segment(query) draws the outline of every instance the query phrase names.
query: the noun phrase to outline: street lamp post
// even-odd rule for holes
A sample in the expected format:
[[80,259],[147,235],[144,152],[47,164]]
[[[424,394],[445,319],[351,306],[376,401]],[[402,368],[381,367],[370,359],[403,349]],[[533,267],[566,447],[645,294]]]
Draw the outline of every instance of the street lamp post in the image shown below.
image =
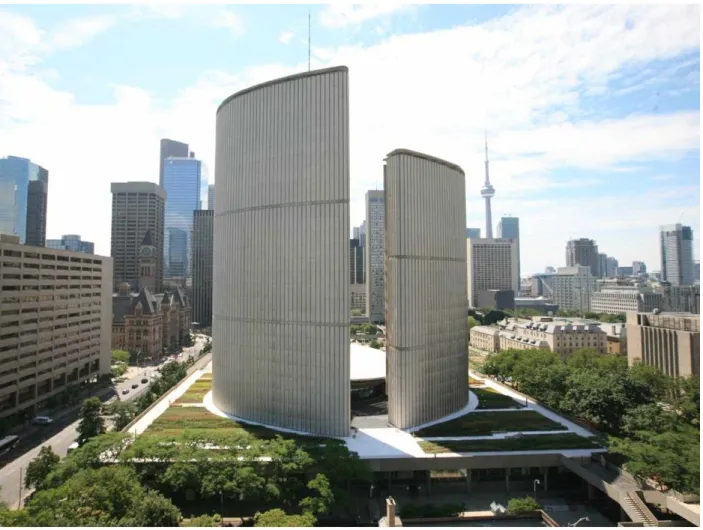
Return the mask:
[[535,479],[533,482],[533,489],[534,497],[536,500],[537,493],[536,495],[537,490],[537,486],[541,483],[539,479]]

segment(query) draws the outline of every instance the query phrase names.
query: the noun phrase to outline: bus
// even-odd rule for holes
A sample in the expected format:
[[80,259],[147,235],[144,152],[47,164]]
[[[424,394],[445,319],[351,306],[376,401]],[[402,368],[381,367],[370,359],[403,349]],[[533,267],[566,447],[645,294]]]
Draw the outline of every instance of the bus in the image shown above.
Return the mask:
[[3,454],[7,452],[16,447],[19,442],[19,436],[14,435],[10,435],[0,439],[0,454]]

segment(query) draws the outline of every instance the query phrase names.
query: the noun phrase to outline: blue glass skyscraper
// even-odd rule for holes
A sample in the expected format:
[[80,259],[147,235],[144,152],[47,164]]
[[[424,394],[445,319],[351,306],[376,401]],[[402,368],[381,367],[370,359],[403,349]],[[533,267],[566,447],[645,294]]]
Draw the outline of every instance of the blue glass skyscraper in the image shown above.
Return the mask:
[[46,235],[46,214],[48,190],[48,171],[40,166],[24,158],[10,156],[0,160],[0,232],[18,236],[21,243],[33,246],[44,246]]
[[171,157],[164,160],[164,187],[167,194],[165,210],[164,233],[164,277],[169,278],[189,278],[191,273],[190,257],[192,245],[193,211],[200,209],[202,163],[195,158]]

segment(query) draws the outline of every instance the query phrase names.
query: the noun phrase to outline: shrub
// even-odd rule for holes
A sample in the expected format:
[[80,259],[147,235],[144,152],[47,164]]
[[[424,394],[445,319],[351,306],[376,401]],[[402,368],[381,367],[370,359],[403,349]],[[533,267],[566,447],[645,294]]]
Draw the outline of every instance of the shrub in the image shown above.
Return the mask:
[[527,496],[523,498],[514,498],[509,500],[507,508],[509,514],[514,515],[522,514],[528,512],[532,512],[540,509],[541,508],[540,504],[536,500],[536,499],[530,496]]

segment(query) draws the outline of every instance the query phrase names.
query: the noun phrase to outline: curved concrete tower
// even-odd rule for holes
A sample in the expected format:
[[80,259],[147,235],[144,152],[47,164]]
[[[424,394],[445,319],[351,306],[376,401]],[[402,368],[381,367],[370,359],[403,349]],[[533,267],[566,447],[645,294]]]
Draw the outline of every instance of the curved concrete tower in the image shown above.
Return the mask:
[[443,417],[464,407],[468,399],[468,334],[467,309],[465,176],[461,167],[440,159],[400,148],[387,155],[385,168],[386,230],[386,315],[387,337],[387,383],[389,422],[397,428],[411,428]]
[[330,436],[348,436],[350,423],[349,294],[349,159],[348,68],[338,67],[291,76],[252,87],[227,98],[218,109],[216,125],[216,211],[214,235],[213,308],[213,403],[221,410],[236,417],[277,427]]

